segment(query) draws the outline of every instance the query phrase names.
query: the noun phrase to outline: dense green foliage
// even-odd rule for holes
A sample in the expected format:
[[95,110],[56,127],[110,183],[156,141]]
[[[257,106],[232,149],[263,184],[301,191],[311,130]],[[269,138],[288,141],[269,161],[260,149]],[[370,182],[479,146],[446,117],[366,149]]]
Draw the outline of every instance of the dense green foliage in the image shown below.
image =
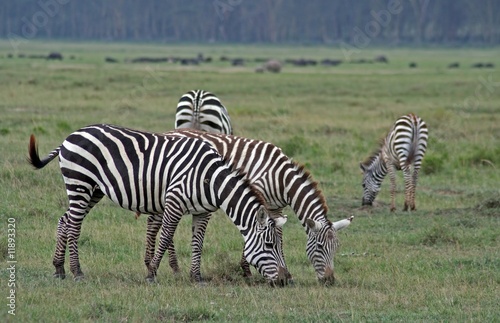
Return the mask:
[[[253,73],[254,66],[233,67],[218,61],[197,66],[182,66],[175,64],[126,64],[123,59],[136,56],[182,55],[192,56],[200,52],[217,57],[222,55],[248,57],[342,57],[342,51],[325,47],[161,46],[148,44],[26,43],[23,51],[30,55],[56,50],[66,55],[63,62],[5,56],[13,49],[4,41],[0,45],[0,255],[1,322],[158,321],[268,321],[299,322],[339,321],[496,321],[500,315],[500,243],[499,239],[500,203],[500,74],[497,69],[474,69],[469,66],[478,61],[500,64],[499,50],[447,50],[365,49],[358,57],[371,58],[384,53],[389,59],[389,64],[343,64],[337,67],[297,67],[285,65],[281,74]],[[216,93],[229,110],[236,134],[269,141],[278,145],[310,171],[327,199],[332,221],[355,215],[354,223],[339,234],[341,245],[335,258],[336,284],[327,287],[319,284],[305,253],[306,234],[291,210],[285,210],[290,218],[284,229],[285,256],[296,285],[272,290],[258,274],[245,282],[238,267],[242,244],[241,236],[224,214],[217,211],[208,228],[201,270],[208,283],[200,287],[189,281],[190,244],[190,216],[182,220],[175,237],[182,271],[174,277],[165,258],[160,267],[157,284],[146,284],[143,261],[146,219],[143,215],[136,221],[132,212],[121,209],[104,199],[84,221],[80,243],[80,257],[86,280],[79,282],[52,279],[56,223],[68,205],[57,161],[36,172],[26,162],[29,134],[36,134],[42,156],[60,144],[68,134],[84,125],[105,122],[151,131],[172,130],[177,100],[185,91],[199,87]],[[397,212],[389,212],[389,186],[386,180],[373,208],[362,208],[359,162],[368,157],[397,117],[412,111],[423,118],[429,126],[429,146],[417,190],[417,212],[403,213],[402,174],[398,174]],[[16,318],[7,313],[8,269],[7,219],[16,219]],[[119,57],[121,64],[105,64],[104,56]],[[460,62],[460,69],[445,68],[452,61]],[[418,68],[408,69],[408,61],[418,62]]]
[[493,0],[468,1],[464,0],[372,0],[368,1],[316,0],[312,1],[296,0],[279,1],[275,0],[201,0],[183,1],[159,0],[135,1],[131,0],[81,1],[57,0],[3,0],[0,12],[0,37],[7,37],[15,42],[43,38],[50,38],[147,41],[186,42],[295,43],[312,44],[345,42],[364,49],[368,44],[380,43],[393,45],[398,43],[479,44],[491,45],[500,43],[500,2]]

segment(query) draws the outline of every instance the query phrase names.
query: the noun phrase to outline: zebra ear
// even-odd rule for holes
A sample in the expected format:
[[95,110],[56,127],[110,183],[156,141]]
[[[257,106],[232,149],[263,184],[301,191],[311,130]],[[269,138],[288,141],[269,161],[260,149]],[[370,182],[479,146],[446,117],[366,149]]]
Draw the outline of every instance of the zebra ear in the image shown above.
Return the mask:
[[322,226],[321,222],[316,221],[311,219],[307,219],[306,222],[306,224],[309,228],[310,229],[316,232],[320,230]]
[[287,221],[287,215],[283,215],[279,217],[275,219],[274,219],[276,227],[282,227]]
[[261,206],[257,212],[257,219],[256,219],[259,224],[265,226],[263,225],[267,225],[268,214],[263,206]]
[[364,173],[366,170],[366,168],[364,164],[362,163],[360,163],[359,166],[360,166],[360,170]]

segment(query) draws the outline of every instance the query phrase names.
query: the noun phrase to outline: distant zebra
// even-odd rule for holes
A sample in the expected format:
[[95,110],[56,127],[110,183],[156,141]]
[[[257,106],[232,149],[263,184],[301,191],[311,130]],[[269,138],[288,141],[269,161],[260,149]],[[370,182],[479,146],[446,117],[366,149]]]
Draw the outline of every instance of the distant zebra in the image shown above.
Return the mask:
[[191,90],[184,94],[180,99],[177,106],[175,122],[175,128],[178,129],[189,128],[214,133],[233,134],[233,131],[230,118],[227,110],[218,98],[212,93],[202,90]]
[[[333,223],[327,218],[328,209],[323,195],[317,187],[317,183],[313,181],[309,172],[286,156],[278,147],[266,142],[234,136],[201,132],[193,130],[175,130],[167,133],[168,135],[195,138],[200,139],[210,144],[231,164],[238,170],[245,173],[247,177],[263,195],[271,211],[276,214],[281,214],[283,208],[289,205],[297,215],[307,234],[306,254],[315,269],[318,279],[327,282],[334,281],[333,260],[334,254],[339,244],[336,232],[347,225],[343,220]],[[209,217],[208,216],[193,223],[193,245],[202,243]],[[169,249],[170,263],[174,270],[178,270],[173,243]],[[243,256],[241,264],[246,276],[251,276],[249,265]],[[197,255],[193,254],[193,266],[199,266],[196,263]],[[156,234],[152,231],[150,236]]]
[[[57,241],[53,264],[56,270],[54,277],[65,278],[64,266],[66,245],[69,245],[71,271],[76,279],[83,277],[79,261],[77,244],[83,219],[89,212],[105,195],[123,208],[151,215],[148,219],[161,219],[161,233],[159,247],[154,257],[145,260],[148,271],[148,281],[154,280],[162,257],[168,246],[173,243],[173,235],[182,216],[187,213],[203,216],[220,208],[227,214],[240,231],[245,241],[244,255],[257,270],[272,283],[286,284],[285,266],[277,230],[287,220],[276,216],[269,218],[265,203],[260,193],[241,175],[231,169],[218,153],[202,141],[145,132],[108,125],[90,125],[70,134],[62,144],[41,161],[38,154],[35,136],[31,135],[29,149],[30,163],[36,168],[43,168],[58,155],[61,170],[69,199],[69,208],[59,220],[57,232]],[[202,252],[200,244],[194,252]],[[148,235],[147,244],[152,240]]]
[[[400,117],[395,123],[387,136],[382,142],[378,150],[369,158],[364,162],[359,165],[364,175],[362,185],[364,191],[362,201],[362,205],[371,205],[379,191],[383,180],[388,172],[391,183],[391,211],[395,211],[396,170],[402,170],[404,175],[405,187],[405,198],[404,211],[416,209],[415,202],[415,192],[417,184],[418,174],[427,147],[428,131],[427,126],[423,120],[414,114],[410,114]],[[413,164],[413,174],[411,170]]]

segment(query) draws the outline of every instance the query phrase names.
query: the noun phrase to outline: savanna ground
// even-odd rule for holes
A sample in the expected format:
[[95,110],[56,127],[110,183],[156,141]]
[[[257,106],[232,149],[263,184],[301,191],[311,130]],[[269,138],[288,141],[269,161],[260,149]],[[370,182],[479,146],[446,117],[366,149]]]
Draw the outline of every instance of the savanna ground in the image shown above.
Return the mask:
[[[0,195],[1,321],[29,322],[132,321],[281,321],[285,322],[352,321],[496,321],[500,315],[500,227],[500,53],[498,49],[363,49],[351,59],[369,59],[382,54],[388,57],[389,64],[342,64],[336,67],[294,67],[286,64],[281,74],[253,73],[258,63],[252,62],[243,67],[231,67],[228,62],[220,62],[218,57],[345,59],[339,47],[276,47],[77,43],[31,42],[23,43],[16,54],[7,42],[0,42]],[[80,258],[86,279],[80,282],[52,279],[56,223],[68,205],[57,161],[36,172],[26,162],[29,134],[35,133],[43,156],[61,143],[69,133],[87,124],[106,123],[159,132],[173,129],[176,102],[184,92],[198,87],[216,93],[229,110],[236,134],[272,142],[309,169],[327,199],[332,221],[355,215],[352,225],[339,233],[341,245],[335,258],[336,283],[332,286],[320,286],[305,253],[306,234],[291,210],[284,232],[285,256],[296,284],[283,288],[270,288],[257,273],[248,281],[242,279],[238,265],[242,246],[241,236],[225,215],[218,211],[209,225],[203,254],[202,273],[208,282],[203,287],[189,282],[190,244],[190,215],[181,222],[175,239],[183,272],[174,277],[165,258],[160,267],[157,285],[146,283],[143,262],[146,216],[135,219],[133,214],[104,199],[85,220],[80,241]],[[385,180],[374,208],[362,208],[359,163],[370,155],[396,118],[411,111],[422,117],[429,126],[429,144],[417,190],[417,212],[403,213],[402,173],[398,174],[397,212],[389,212],[389,182]],[[124,63],[125,58],[173,56],[194,57],[200,52],[215,59],[212,63],[186,67],[170,63],[146,64]],[[9,280],[8,219],[15,219],[15,316],[8,314]],[[64,61],[18,58],[17,54],[43,54],[59,50],[64,56]],[[475,69],[470,66],[479,62],[496,64],[496,69]],[[116,57],[120,63],[104,63],[104,56]],[[446,68],[452,61],[461,63],[458,69]],[[409,69],[410,61],[417,62],[418,68]]]

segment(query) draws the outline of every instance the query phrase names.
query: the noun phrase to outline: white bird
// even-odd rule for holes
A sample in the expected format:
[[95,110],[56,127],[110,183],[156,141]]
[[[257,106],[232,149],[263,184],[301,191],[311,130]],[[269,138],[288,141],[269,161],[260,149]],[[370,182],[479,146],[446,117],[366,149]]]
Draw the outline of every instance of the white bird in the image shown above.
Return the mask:
[[336,231],[338,231],[345,228],[346,227],[351,224],[352,220],[353,220],[354,216],[351,216],[351,217],[333,223],[333,226]]

